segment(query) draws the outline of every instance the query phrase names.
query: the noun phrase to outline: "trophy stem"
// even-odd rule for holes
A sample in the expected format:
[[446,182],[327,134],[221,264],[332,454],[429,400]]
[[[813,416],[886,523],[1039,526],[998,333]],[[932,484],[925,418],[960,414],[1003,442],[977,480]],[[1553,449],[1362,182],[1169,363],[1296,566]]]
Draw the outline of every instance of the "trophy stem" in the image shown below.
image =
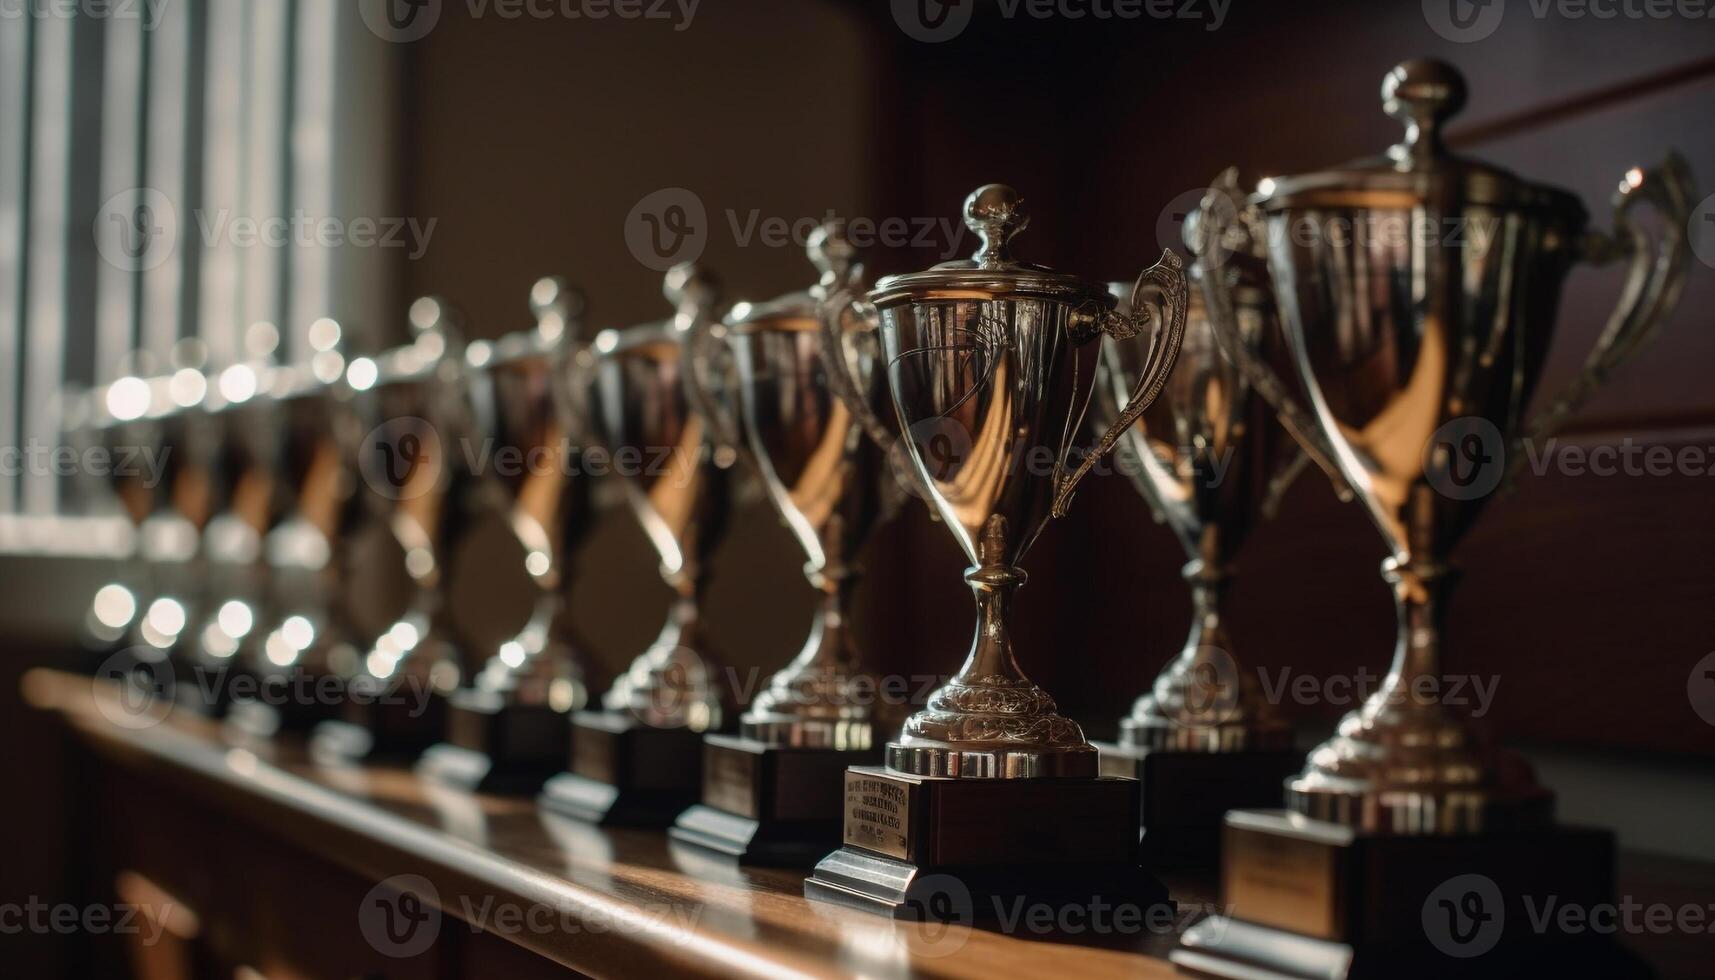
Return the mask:
[[1435,694],[1442,687],[1440,645],[1446,599],[1459,577],[1450,567],[1429,562],[1406,562],[1390,559],[1383,564],[1383,577],[1393,587],[1399,621],[1399,636],[1391,671],[1377,697],[1407,698],[1419,705],[1439,701]]
[[979,778],[1028,778],[1052,776],[1094,776],[1098,767],[1096,753],[1077,724],[1059,715],[1052,697],[1026,678],[1014,655],[1007,620],[1012,593],[1027,580],[1024,571],[1004,561],[1006,524],[997,514],[986,523],[979,553],[980,563],[965,575],[976,597],[979,619],[972,649],[957,674],[931,696],[925,708],[906,721],[899,740],[888,745],[886,766],[894,771],[922,775]]

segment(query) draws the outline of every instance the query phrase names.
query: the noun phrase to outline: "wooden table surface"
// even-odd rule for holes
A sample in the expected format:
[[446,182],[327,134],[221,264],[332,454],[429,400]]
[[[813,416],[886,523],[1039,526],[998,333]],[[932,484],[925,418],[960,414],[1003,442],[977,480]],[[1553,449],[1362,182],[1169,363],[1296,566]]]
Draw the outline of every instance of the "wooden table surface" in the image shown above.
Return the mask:
[[[592,976],[686,975],[707,976],[866,976],[992,977],[1026,975],[1147,978],[1177,975],[1165,958],[1181,929],[1213,907],[1210,877],[1167,878],[1180,908],[1169,928],[1096,929],[1075,921],[1050,931],[975,929],[954,925],[901,923],[804,899],[801,872],[742,868],[669,842],[664,833],[593,827],[539,811],[530,800],[466,794],[427,783],[404,768],[323,766],[311,758],[300,740],[239,743],[217,723],[181,710],[148,727],[118,726],[101,706],[114,692],[85,677],[37,670],[24,679],[29,702],[61,713],[85,744],[104,760],[142,773],[153,784],[196,795],[198,805],[225,807],[288,841],[373,882],[408,873],[428,879],[444,912],[501,907],[544,910],[583,929],[529,928],[508,932],[508,939],[540,956]],[[1715,868],[1628,854],[1622,866],[1622,889],[1626,895],[1715,899]],[[1634,944],[1667,976],[1695,976],[1713,960],[1707,937],[1640,937]]]

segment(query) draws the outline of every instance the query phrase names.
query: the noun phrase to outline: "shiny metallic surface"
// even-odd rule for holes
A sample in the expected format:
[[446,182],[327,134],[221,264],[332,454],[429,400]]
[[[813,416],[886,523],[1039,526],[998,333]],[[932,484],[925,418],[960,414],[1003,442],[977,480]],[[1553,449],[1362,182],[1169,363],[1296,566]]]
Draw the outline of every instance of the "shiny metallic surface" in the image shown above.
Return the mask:
[[[1481,744],[1466,719],[1439,701],[1441,609],[1453,576],[1446,559],[1501,482],[1473,489],[1459,480],[1460,465],[1522,456],[1519,435],[1545,436],[1551,430],[1523,419],[1547,353],[1563,278],[1578,259],[1629,256],[1632,272],[1620,304],[1578,379],[1550,406],[1548,423],[1563,421],[1619,362],[1655,331],[1677,300],[1690,250],[1683,238],[1694,194],[1683,162],[1673,155],[1659,170],[1628,172],[1614,201],[1615,231],[1609,236],[1586,231],[1584,208],[1565,194],[1448,154],[1439,134],[1445,118],[1463,102],[1463,81],[1445,64],[1420,61],[1399,65],[1383,83],[1386,109],[1407,122],[1407,137],[1373,168],[1276,180],[1253,201],[1266,226],[1268,264],[1294,363],[1345,478],[1363,501],[1392,553],[1383,572],[1395,591],[1401,626],[1392,669],[1377,693],[1343,720],[1336,736],[1313,752],[1303,773],[1288,785],[1288,804],[1299,813],[1379,832],[1445,835],[1546,820],[1550,800],[1521,765]],[[1629,210],[1646,199],[1663,212],[1663,234],[1653,245],[1630,221]],[[1206,202],[1203,217],[1215,243],[1231,223]],[[1457,421],[1465,437],[1450,440],[1443,427]]]
[[[1238,555],[1251,529],[1265,517],[1280,490],[1282,475],[1297,472],[1295,446],[1277,422],[1268,403],[1246,382],[1232,360],[1222,355],[1199,291],[1190,292],[1185,336],[1176,367],[1161,394],[1126,432],[1121,445],[1133,464],[1127,471],[1156,516],[1172,530],[1186,551],[1185,577],[1192,591],[1193,623],[1184,646],[1120,725],[1121,744],[1144,749],[1211,752],[1281,749],[1291,743],[1291,727],[1263,694],[1255,672],[1236,655],[1225,627],[1222,602]],[[1091,410],[1098,424],[1111,425],[1130,395],[1129,380],[1142,370],[1149,352],[1146,338],[1103,340],[1099,388]],[[1255,302],[1240,304],[1239,333],[1257,356],[1278,361],[1284,346],[1270,308]],[[1111,284],[1115,296],[1128,296],[1130,284]],[[1129,313],[1129,300],[1117,308]]]
[[716,285],[692,266],[678,266],[667,273],[664,292],[678,312],[668,320],[600,333],[589,351],[567,367],[568,408],[588,421],[588,438],[609,452],[630,508],[659,554],[663,578],[678,594],[662,632],[616,681],[601,701],[605,710],[626,712],[651,727],[717,731],[730,716],[732,696],[709,644],[699,611],[706,580],[706,560],[726,528],[729,473],[712,458],[706,417],[694,411],[684,373],[688,369],[687,338],[701,323],[716,316]]
[[[828,224],[814,232],[808,249],[822,276],[818,286],[765,304],[741,304],[702,343],[724,344],[726,357],[712,351],[703,401],[712,413],[720,413],[720,394],[706,389],[731,385],[737,412],[710,420],[755,471],[772,505],[805,552],[805,574],[821,596],[809,636],[799,653],[768,681],[739,720],[741,736],[774,745],[862,750],[897,731],[899,716],[879,703],[877,679],[867,674],[851,625],[850,599],[859,577],[856,556],[884,509],[884,450],[866,438],[855,415],[833,392],[820,331],[821,305],[833,289],[854,284],[853,251],[838,225]],[[886,397],[872,348],[846,352],[855,376],[867,381],[865,398],[875,411]]]
[[[1052,698],[1026,678],[1015,657],[1006,620],[1012,594],[1026,579],[1018,563],[1049,517],[1063,512],[1078,481],[1096,459],[1113,446],[1165,384],[1183,336],[1187,288],[1180,261],[1170,253],[1138,280],[1131,316],[1114,314],[1115,300],[1097,285],[1012,260],[1008,242],[1028,221],[1021,198],[1011,188],[989,184],[967,197],[964,218],[983,243],[973,259],[879,282],[867,298],[877,313],[889,387],[921,486],[974,565],[965,575],[976,596],[980,618],[971,651],[958,673],[906,722],[900,738],[887,747],[887,766],[897,771],[934,776],[1009,778],[1095,775],[1096,755],[1077,724],[1059,715]],[[1101,335],[1130,337],[1148,328],[1156,338],[1131,398],[1081,464],[1072,457],[1094,381]]]
[[491,655],[472,682],[479,688],[499,693],[516,704],[546,705],[563,712],[584,707],[590,698],[579,661],[579,643],[568,618],[565,579],[567,562],[592,525],[590,479],[580,471],[579,449],[571,437],[557,380],[568,357],[576,356],[578,323],[584,306],[581,295],[557,278],[538,280],[530,295],[535,328],[510,334],[491,344],[470,344],[465,359],[476,414],[489,420],[495,463],[488,475],[502,498],[498,504],[523,551],[525,570],[537,590],[531,616],[521,630]]
[[402,552],[414,591],[407,611],[379,635],[364,657],[350,685],[364,696],[405,688],[448,693],[477,668],[447,612],[445,570],[453,548],[463,538],[482,504],[479,480],[464,449],[481,440],[466,388],[463,335],[457,314],[440,299],[424,298],[414,302],[409,313],[414,341],[376,357],[372,384],[358,385],[366,390],[364,416],[385,439],[371,449],[384,454],[389,492],[384,494],[366,474],[367,500],[386,524]]

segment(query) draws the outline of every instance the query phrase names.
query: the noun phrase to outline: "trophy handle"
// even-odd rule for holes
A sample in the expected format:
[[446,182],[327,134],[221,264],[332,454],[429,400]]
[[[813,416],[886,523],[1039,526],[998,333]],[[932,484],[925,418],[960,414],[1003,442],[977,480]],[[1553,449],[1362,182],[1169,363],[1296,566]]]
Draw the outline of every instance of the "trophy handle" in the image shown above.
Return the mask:
[[[1230,293],[1237,280],[1237,270],[1228,270],[1227,261],[1234,253],[1255,254],[1260,237],[1257,218],[1244,202],[1238,187],[1236,168],[1229,168],[1217,177],[1185,231],[1186,242],[1198,258],[1202,272],[1201,284],[1211,331],[1224,356],[1238,368],[1243,379],[1270,405],[1279,421],[1307,458],[1325,473],[1342,503],[1353,499],[1353,491],[1335,463],[1333,451],[1312,417],[1298,402],[1273,368],[1243,340]],[[1268,510],[1272,510],[1284,490],[1303,468],[1297,460],[1270,485]]]
[[853,287],[846,285],[838,285],[829,289],[821,305],[820,323],[822,334],[825,364],[830,388],[857,420],[867,436],[885,451],[894,443],[893,434],[875,413],[864,396],[847,354],[847,340],[840,328],[849,315],[855,315],[867,326],[862,336],[871,343],[876,341],[879,328],[878,318],[872,306],[856,298]]
[[1096,319],[1096,330],[1122,340],[1133,338],[1148,324],[1156,325],[1157,334],[1129,400],[1076,469],[1058,485],[1051,513],[1055,517],[1064,516],[1076,486],[1102,456],[1111,450],[1160,393],[1177,359],[1183,339],[1188,305],[1188,283],[1182,258],[1166,249],[1159,260],[1140,275],[1132,291],[1130,315],[1108,311]]
[[[1684,158],[1675,150],[1657,168],[1628,170],[1612,199],[1614,227],[1611,232],[1590,231],[1582,244],[1582,257],[1599,265],[1623,257],[1630,257],[1630,268],[1617,305],[1580,371],[1509,447],[1506,485],[1510,487],[1525,457],[1526,442],[1538,442],[1555,434],[1588,400],[1614,370],[1651,340],[1676,306],[1684,285],[1691,249],[1687,233],[1695,195],[1694,181]],[[1631,221],[1629,211],[1646,200],[1664,217],[1661,235],[1655,240]]]
[[757,463],[743,437],[741,423],[732,410],[734,365],[725,326],[711,317],[693,315],[685,330],[685,367],[683,378],[687,397],[696,413],[705,420],[716,448],[743,459],[754,468]]

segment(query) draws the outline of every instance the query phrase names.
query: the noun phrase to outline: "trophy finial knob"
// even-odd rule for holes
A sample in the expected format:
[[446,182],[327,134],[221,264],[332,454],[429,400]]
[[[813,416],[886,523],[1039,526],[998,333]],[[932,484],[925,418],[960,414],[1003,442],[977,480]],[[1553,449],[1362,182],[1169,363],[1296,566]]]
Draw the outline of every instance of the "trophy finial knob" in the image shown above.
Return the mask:
[[819,273],[823,284],[831,287],[843,283],[848,277],[857,251],[847,237],[844,220],[834,219],[823,223],[811,233],[807,242],[807,252],[809,259]]
[[979,265],[990,268],[1011,261],[1008,246],[1011,238],[1026,227],[1029,217],[1021,195],[1012,187],[1002,184],[987,184],[973,191],[964,201],[965,224],[980,237],[982,243],[974,258]]
[[1466,103],[1467,89],[1463,76],[1451,64],[1433,59],[1412,59],[1396,65],[1384,79],[1382,87],[1383,106],[1388,115],[1405,122],[1409,125],[1403,149],[1413,160],[1427,152],[1438,152],[1441,148],[1441,127],[1443,122],[1461,110]]
[[529,296],[530,310],[539,319],[551,313],[557,313],[568,319],[579,315],[585,310],[585,299],[582,293],[570,284],[563,276],[546,276],[539,279],[532,285]]
[[720,290],[719,282],[709,273],[694,263],[687,262],[676,265],[669,270],[664,277],[663,292],[666,299],[677,309],[693,308],[705,311],[712,310],[718,301]]

